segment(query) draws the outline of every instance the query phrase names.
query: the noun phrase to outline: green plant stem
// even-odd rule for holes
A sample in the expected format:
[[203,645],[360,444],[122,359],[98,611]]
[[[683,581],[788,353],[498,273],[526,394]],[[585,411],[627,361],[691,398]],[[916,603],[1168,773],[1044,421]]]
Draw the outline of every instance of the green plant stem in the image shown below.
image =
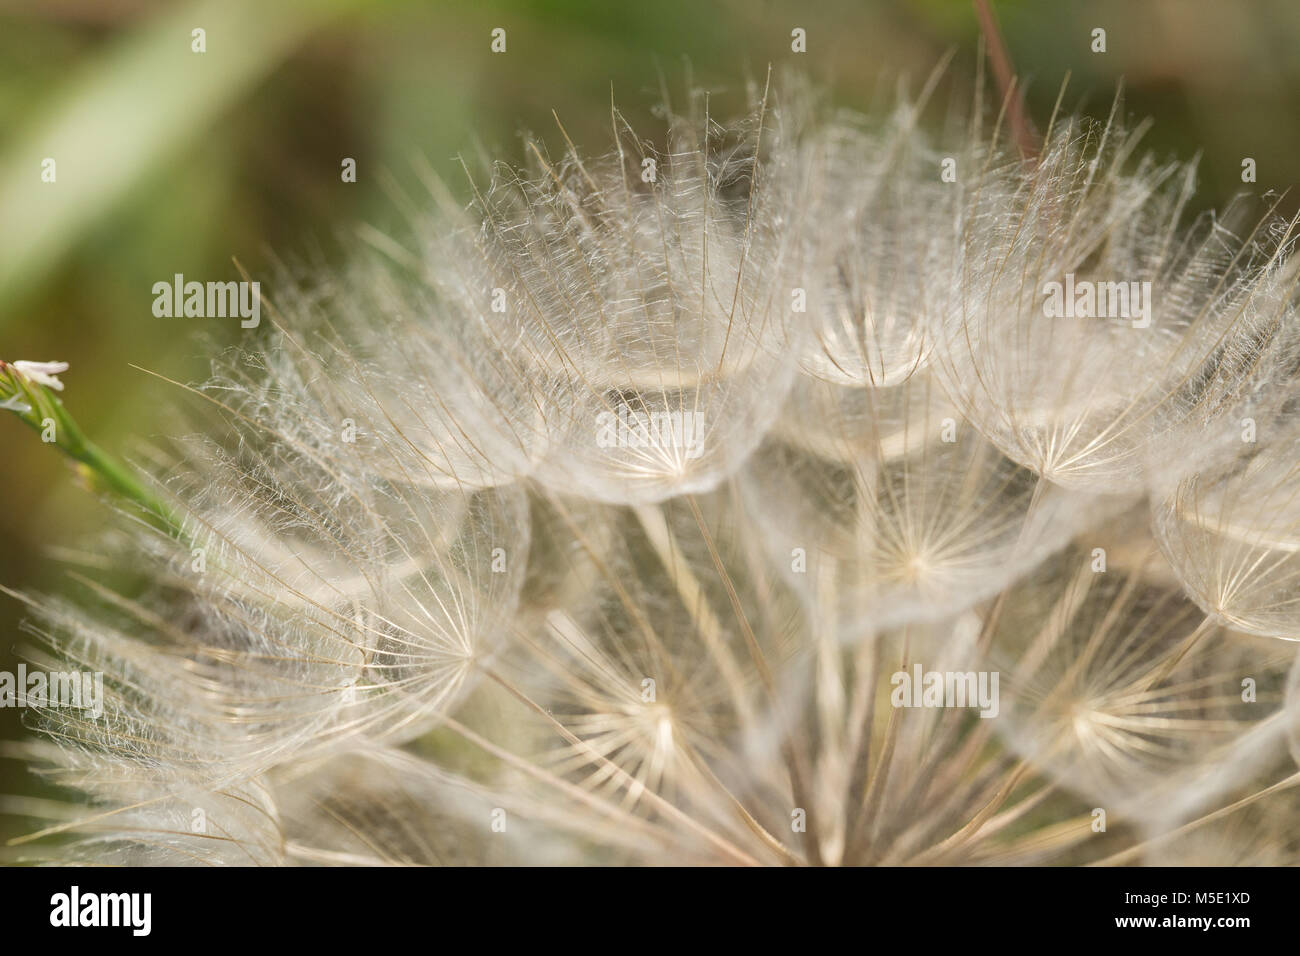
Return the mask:
[[139,506],[153,525],[173,538],[183,538],[182,525],[177,516],[129,467],[88,439],[56,394],[47,387],[30,382],[5,363],[0,363],[0,399],[10,400],[8,409],[49,442],[49,428],[53,428],[53,443],[79,465],[78,472],[90,487],[109,491]]

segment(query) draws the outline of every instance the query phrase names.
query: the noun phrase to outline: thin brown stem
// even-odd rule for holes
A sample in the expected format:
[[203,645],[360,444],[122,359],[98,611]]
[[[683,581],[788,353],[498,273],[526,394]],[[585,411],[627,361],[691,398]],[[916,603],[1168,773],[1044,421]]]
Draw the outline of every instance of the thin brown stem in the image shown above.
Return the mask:
[[1038,158],[1041,143],[1025,108],[1023,91],[1020,87],[995,14],[988,0],[972,0],[1000,91],[1006,104],[1013,137],[1023,157],[1029,160]]

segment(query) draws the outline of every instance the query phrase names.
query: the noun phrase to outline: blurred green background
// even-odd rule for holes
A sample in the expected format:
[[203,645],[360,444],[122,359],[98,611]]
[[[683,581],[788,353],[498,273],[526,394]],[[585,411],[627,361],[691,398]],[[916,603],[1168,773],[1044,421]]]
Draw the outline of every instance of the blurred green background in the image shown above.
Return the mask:
[[[337,262],[359,223],[398,224],[404,211],[383,182],[409,183],[418,157],[467,195],[455,156],[477,152],[520,162],[522,130],[554,140],[553,108],[581,149],[600,151],[606,147],[611,83],[624,112],[648,132],[661,78],[680,91],[689,77],[738,107],[744,80],[762,76],[768,65],[795,67],[826,87],[836,103],[863,108],[890,95],[900,74],[916,89],[947,50],[956,52],[945,86],[960,95],[974,83],[979,28],[969,0],[847,0],[815,3],[768,0],[517,0],[510,2],[379,0],[211,0],[0,0],[0,359],[67,360],[65,403],[91,436],[119,455],[161,431],[179,392],[129,365],[187,382],[206,376],[209,348],[194,333],[229,342],[242,333],[236,320],[154,318],[151,285],[178,272],[199,281],[238,279],[232,258],[264,278],[273,257],[319,253]],[[1044,126],[1066,71],[1073,73],[1066,103],[1104,116],[1123,76],[1129,114],[1156,118],[1146,145],[1162,155],[1203,155],[1199,207],[1219,207],[1238,191],[1285,190],[1300,183],[1300,6],[1292,0],[995,0],[1006,44],[1028,87],[1029,113]],[[104,523],[104,507],[74,483],[62,457],[7,414],[0,421],[0,583],[16,589],[59,590],[62,571],[48,549],[75,546]],[[13,670],[22,612],[16,602],[0,596],[0,669]],[[0,760],[0,793],[31,792],[32,784],[13,760]],[[0,709],[0,742],[24,734],[20,712]],[[1245,155],[1258,161],[1258,184],[1243,188],[1239,172]],[[789,35],[795,26],[807,30],[808,53],[792,54]],[[357,159],[358,182],[341,182],[342,158]],[[490,52],[490,31],[507,30],[507,52]],[[1089,50],[1094,27],[1107,30],[1107,53]],[[40,163],[56,158],[57,183],[41,183]],[[206,53],[190,51],[194,28],[206,30]],[[0,839],[14,833],[15,820],[0,818]]]

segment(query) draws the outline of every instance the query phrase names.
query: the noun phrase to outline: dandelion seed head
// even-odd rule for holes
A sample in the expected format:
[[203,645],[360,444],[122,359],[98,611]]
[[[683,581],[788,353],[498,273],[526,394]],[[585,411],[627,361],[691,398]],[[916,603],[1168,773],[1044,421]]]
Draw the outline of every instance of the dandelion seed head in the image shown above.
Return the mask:
[[[127,513],[77,561],[67,593],[29,598],[33,662],[104,674],[103,713],[40,706],[45,738],[18,750],[66,799],[17,805],[34,826],[20,852],[31,861],[301,865],[573,864],[1015,864],[1294,858],[1272,813],[1294,813],[1297,694],[1296,272],[1288,225],[1268,216],[1190,217],[1196,167],[1144,154],[1138,127],[1059,116],[1031,159],[981,112],[938,131],[925,120],[937,80],[880,116],[825,113],[799,83],[748,88],[740,120],[726,123],[702,93],[666,109],[657,145],[612,108],[610,148],[581,153],[561,125],[553,146],[530,140],[523,161],[468,174],[463,199],[422,169],[438,211],[407,210],[410,228],[388,235],[366,227],[342,269],[283,269],[269,329],[216,359],[179,437],[139,453],[175,520],[163,529]],[[1150,284],[1136,315],[1047,315],[1044,288],[1069,282]],[[23,380],[59,391],[64,363],[13,363]],[[1090,813],[1117,811],[1127,826],[1095,832]]]

